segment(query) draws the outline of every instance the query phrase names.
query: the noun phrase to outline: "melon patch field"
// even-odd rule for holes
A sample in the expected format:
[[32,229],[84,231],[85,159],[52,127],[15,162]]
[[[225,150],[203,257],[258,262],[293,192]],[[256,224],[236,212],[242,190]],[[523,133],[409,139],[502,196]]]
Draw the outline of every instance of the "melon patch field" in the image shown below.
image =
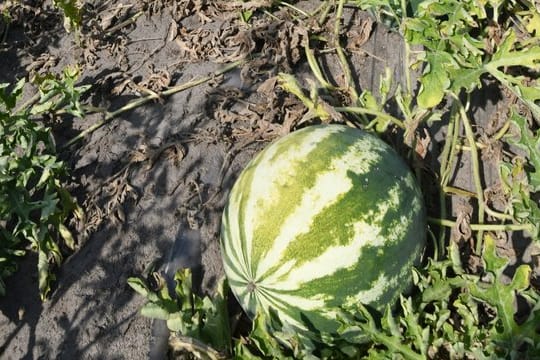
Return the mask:
[[540,10],[536,1],[419,0],[253,1],[22,1],[2,1],[0,10],[0,358],[13,359],[530,359],[540,358],[539,135]]

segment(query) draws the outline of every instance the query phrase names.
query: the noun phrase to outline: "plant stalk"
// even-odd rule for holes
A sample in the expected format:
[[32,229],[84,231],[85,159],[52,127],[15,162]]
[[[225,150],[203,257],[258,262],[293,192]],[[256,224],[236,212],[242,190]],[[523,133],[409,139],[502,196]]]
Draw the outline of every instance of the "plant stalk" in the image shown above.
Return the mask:
[[365,114],[370,115],[377,116],[390,121],[400,128],[405,130],[405,127],[402,121],[384,112],[382,112],[361,107],[335,107],[334,110],[338,112],[346,112],[360,114]]
[[[532,232],[532,224],[470,224],[471,230],[476,231],[525,231]],[[428,222],[433,223],[431,224],[452,228],[458,224],[452,220],[428,217]]]
[[334,27],[334,46],[345,78],[346,84],[346,89],[351,98],[351,103],[356,105],[358,104],[359,96],[355,88],[355,85],[352,77],[352,73],[344,51],[340,44],[340,40],[341,22],[343,15],[343,11],[345,0],[339,0],[338,7],[336,11],[336,15]]
[[220,70],[201,78],[193,80],[187,82],[173,87],[159,93],[152,93],[144,97],[133,100],[122,107],[112,112],[106,112],[104,118],[83,131],[63,145],[61,149],[65,149],[84,138],[85,136],[99,128],[108,122],[112,119],[125,112],[136,108],[153,100],[163,98],[194,87],[209,81],[217,76],[221,75],[234,69],[244,62],[244,60],[240,60],[229,64]]
[[[480,224],[484,223],[485,215],[485,207],[483,189],[481,179],[479,157],[478,149],[477,148],[473,130],[468,117],[462,104],[459,104],[459,111],[462,119],[466,135],[470,148],[473,176],[477,195],[478,209],[478,221]],[[483,230],[479,230],[477,234],[476,253],[481,254],[483,243]]]

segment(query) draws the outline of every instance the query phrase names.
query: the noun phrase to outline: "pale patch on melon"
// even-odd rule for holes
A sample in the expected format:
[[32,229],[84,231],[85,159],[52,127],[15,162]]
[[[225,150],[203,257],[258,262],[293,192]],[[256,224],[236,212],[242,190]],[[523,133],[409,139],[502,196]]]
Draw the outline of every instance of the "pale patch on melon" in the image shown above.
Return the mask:
[[345,302],[348,306],[352,306],[359,302],[365,304],[373,303],[377,300],[390,288],[395,288],[398,282],[398,276],[394,277],[390,279],[382,272],[371,284],[370,289],[361,291],[355,295],[347,297]]

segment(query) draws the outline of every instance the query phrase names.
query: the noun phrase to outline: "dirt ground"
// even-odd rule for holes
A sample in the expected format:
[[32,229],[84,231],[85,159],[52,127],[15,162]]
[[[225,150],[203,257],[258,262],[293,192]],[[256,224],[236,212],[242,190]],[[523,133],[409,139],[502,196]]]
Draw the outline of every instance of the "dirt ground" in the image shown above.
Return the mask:
[[[49,7],[36,0],[23,11],[24,22],[12,25],[0,55],[0,83],[37,73],[56,72],[69,65],[79,64],[82,72],[80,83],[93,85],[83,101],[112,112],[135,99],[210,76],[208,81],[126,111],[106,123],[72,146],[62,147],[69,139],[103,119],[103,113],[90,114],[82,119],[64,119],[53,124],[56,141],[73,177],[68,185],[87,215],[85,223],[73,224],[79,243],[79,249],[69,256],[57,272],[57,281],[48,301],[40,303],[34,274],[35,258],[28,257],[17,274],[7,281],[8,295],[0,300],[0,359],[146,359],[162,333],[155,329],[152,321],[137,314],[144,301],[128,286],[126,279],[154,268],[171,271],[179,267],[193,267],[202,291],[210,291],[222,272],[218,243],[221,212],[228,192],[240,170],[265,144],[300,125],[305,109],[299,101],[276,86],[275,77],[280,71],[292,73],[305,82],[311,77],[302,45],[307,39],[306,28],[329,32],[324,25],[298,23],[292,10],[272,10],[273,16],[257,11],[248,25],[239,18],[243,2],[167,1],[98,1],[86,6],[80,42],[62,28],[62,18]],[[398,80],[402,77],[402,56],[399,36],[374,23],[367,14],[348,10],[346,19],[347,46],[359,89],[376,89],[384,67],[389,66]],[[337,61],[333,55],[323,55],[321,64],[340,81]],[[320,2],[304,1],[295,5],[307,12],[314,10]],[[244,62],[222,76],[214,74],[235,60]],[[497,110],[489,98],[480,111],[487,113]]]

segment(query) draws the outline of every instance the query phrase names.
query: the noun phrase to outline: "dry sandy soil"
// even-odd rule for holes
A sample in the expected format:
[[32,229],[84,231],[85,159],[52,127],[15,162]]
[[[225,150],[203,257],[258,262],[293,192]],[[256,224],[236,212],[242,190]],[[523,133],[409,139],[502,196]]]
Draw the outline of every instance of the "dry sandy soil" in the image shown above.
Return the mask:
[[[222,274],[218,240],[221,213],[228,191],[237,175],[249,159],[268,142],[299,126],[306,109],[299,101],[276,86],[275,77],[279,72],[293,73],[304,83],[311,77],[302,45],[307,39],[307,27],[313,33],[328,32],[333,23],[318,25],[313,19],[300,21],[293,10],[273,8],[271,16],[259,10],[247,24],[240,19],[241,1],[98,1],[86,6],[80,42],[63,29],[61,15],[41,1],[29,1],[19,15],[21,20],[11,25],[0,55],[0,83],[37,73],[56,72],[69,65],[79,64],[82,72],[80,83],[92,85],[83,102],[112,111],[118,109],[135,99],[164,91],[197,79],[209,78],[172,95],[155,99],[113,118],[72,146],[62,147],[69,139],[103,119],[102,113],[89,114],[83,119],[64,119],[54,124],[56,141],[73,177],[69,186],[86,213],[86,223],[72,224],[80,246],[57,271],[57,281],[48,301],[40,303],[34,268],[36,259],[31,256],[24,261],[19,272],[7,281],[8,295],[0,300],[0,359],[143,359],[148,357],[154,338],[152,321],[137,314],[144,301],[128,286],[126,280],[154,267],[171,271],[178,266],[193,267],[202,291],[209,291]],[[372,22],[366,14],[349,10],[346,17],[347,47],[358,88],[375,90],[384,67],[389,66],[397,80],[401,78],[402,56],[399,36]],[[342,80],[335,56],[321,54],[321,62],[337,83]],[[478,113],[497,111],[492,99],[486,99]],[[318,1],[305,1],[296,5],[308,12],[316,8]],[[215,74],[234,61],[243,62],[222,75]]]

